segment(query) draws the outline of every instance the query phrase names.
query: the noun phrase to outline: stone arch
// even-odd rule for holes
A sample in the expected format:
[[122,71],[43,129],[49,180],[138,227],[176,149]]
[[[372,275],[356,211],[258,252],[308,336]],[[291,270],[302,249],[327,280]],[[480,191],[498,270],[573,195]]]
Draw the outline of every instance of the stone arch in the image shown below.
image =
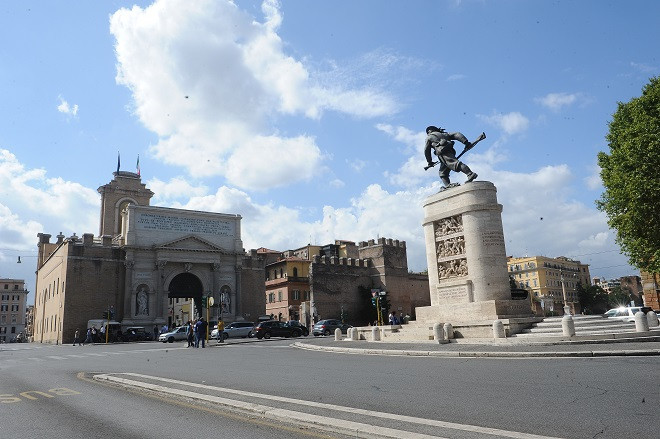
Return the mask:
[[125,220],[125,216],[121,214],[126,208],[129,204],[139,205],[135,199],[128,197],[123,197],[118,200],[115,205],[115,209],[114,218],[115,218],[114,235],[122,234],[124,230],[125,226],[124,222]]
[[176,275],[170,281],[167,289],[168,291],[168,298],[193,298],[198,314],[202,314],[201,299],[204,291],[203,284],[199,277],[190,272],[184,272]]

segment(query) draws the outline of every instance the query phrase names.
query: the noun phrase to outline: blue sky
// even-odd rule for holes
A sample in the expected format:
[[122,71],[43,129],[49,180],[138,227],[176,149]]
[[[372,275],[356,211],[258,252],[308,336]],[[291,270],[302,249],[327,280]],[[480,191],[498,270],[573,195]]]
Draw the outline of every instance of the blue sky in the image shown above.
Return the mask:
[[[496,184],[503,214],[507,255],[569,256],[590,264],[592,276],[616,277],[638,273],[620,253],[604,216],[593,203],[602,192],[595,155],[606,150],[607,125],[618,103],[639,95],[649,78],[659,74],[660,3],[653,1],[394,1],[390,0],[276,1],[167,1],[147,2],[111,1],[5,1],[0,4],[0,198],[0,277],[24,278],[33,290],[37,233],[98,233],[99,197],[96,189],[111,180],[120,151],[122,170],[133,171],[139,154],[142,180],[156,193],[152,205],[241,214],[244,248],[267,247],[282,250],[343,239],[359,241],[384,237],[407,241],[410,269],[425,270],[421,202],[440,188],[436,170],[423,171],[424,127],[433,124],[474,138],[483,130],[489,137],[463,158],[482,179]],[[452,181],[463,183],[463,174],[452,174]]]

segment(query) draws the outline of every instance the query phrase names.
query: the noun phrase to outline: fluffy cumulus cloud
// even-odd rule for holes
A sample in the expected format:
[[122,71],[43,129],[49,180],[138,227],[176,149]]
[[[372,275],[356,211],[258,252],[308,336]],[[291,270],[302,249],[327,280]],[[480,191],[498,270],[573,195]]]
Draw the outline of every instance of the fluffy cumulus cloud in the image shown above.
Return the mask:
[[[23,273],[16,275],[28,280],[34,279],[35,264],[34,253],[38,233],[46,233],[54,236],[61,232],[68,236],[74,233],[97,233],[98,229],[99,196],[96,190],[58,178],[49,178],[43,169],[28,169],[13,153],[0,148],[0,216],[0,272],[11,273]],[[17,268],[16,255],[24,255],[25,264]],[[12,264],[11,268],[3,264]]]
[[509,113],[494,113],[490,115],[479,115],[478,117],[485,122],[502,130],[507,135],[512,135],[524,132],[529,128],[529,119],[519,112],[511,112]]
[[57,110],[61,113],[71,116],[77,116],[78,110],[79,108],[77,104],[71,105],[65,100],[60,96],[58,99],[59,99],[60,103],[57,107]]
[[558,111],[565,107],[572,105],[576,103],[580,97],[580,95],[575,93],[563,93],[550,93],[542,97],[534,99],[536,102],[545,107],[553,111]]
[[276,0],[263,1],[261,21],[229,1],[201,0],[158,1],[146,8],[121,9],[111,16],[110,29],[116,40],[117,81],[132,90],[135,112],[145,126],[159,136],[159,141],[152,148],[153,155],[166,163],[183,167],[193,176],[224,176],[230,184],[245,189],[265,189],[311,179],[325,158],[313,137],[303,133],[281,135],[269,123],[283,117],[319,118],[326,109],[360,117],[371,117],[389,114],[395,111],[395,101],[380,90],[366,86],[349,87],[329,75],[319,73],[285,52],[283,43],[277,32],[283,18]]

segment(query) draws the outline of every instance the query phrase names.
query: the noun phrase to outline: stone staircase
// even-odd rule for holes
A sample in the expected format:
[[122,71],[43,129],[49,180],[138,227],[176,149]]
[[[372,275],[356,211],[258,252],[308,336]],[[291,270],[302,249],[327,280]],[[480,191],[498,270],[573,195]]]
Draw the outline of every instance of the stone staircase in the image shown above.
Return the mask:
[[[516,334],[508,336],[505,340],[523,342],[545,342],[550,341],[586,339],[598,340],[632,338],[651,335],[660,337],[660,327],[650,328],[648,333],[636,333],[635,323],[609,319],[598,315],[592,316],[577,315],[573,317],[576,335],[572,337],[564,337],[562,327],[562,317],[546,317],[541,322],[533,323],[531,327]],[[381,326],[381,340],[387,342],[433,341],[433,322],[424,322],[412,321],[405,325]],[[371,336],[370,328],[359,328],[360,338],[370,340]],[[455,342],[468,342],[468,339],[456,339]]]

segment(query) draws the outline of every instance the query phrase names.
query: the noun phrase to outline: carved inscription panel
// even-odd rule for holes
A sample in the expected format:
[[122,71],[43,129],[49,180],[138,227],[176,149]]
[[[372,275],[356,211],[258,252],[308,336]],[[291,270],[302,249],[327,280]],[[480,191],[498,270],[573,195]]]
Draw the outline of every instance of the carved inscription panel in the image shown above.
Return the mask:
[[437,291],[438,303],[446,303],[467,302],[469,299],[467,286],[460,285],[462,286],[442,287],[438,287]]
[[202,234],[206,234],[229,237],[235,235],[233,222],[227,221],[204,218],[176,217],[162,214],[146,213],[139,213],[136,222],[136,228],[142,230],[165,231],[169,231]]

